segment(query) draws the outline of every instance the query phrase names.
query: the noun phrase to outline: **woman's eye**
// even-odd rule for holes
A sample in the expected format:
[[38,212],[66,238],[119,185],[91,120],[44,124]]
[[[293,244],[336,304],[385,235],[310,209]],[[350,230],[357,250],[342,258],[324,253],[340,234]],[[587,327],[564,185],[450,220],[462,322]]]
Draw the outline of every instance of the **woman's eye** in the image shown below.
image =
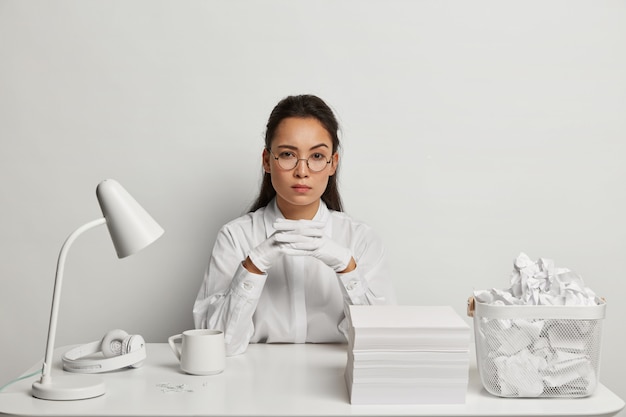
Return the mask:
[[314,160],[324,160],[325,162],[326,158],[325,155],[320,153],[315,153],[310,157]]
[[279,158],[284,159],[291,159],[295,158],[295,154],[292,152],[286,151],[284,151],[279,154]]

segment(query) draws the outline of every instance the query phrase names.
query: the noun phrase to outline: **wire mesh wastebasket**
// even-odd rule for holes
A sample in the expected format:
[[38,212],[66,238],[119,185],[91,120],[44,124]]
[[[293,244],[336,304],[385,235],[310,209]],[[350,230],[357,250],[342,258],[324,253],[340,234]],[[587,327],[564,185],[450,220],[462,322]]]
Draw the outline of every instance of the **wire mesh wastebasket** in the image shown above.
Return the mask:
[[468,301],[468,315],[473,317],[477,362],[478,369],[483,386],[491,394],[503,397],[584,397],[593,394],[598,383],[601,347],[602,322],[605,316],[606,304],[603,299],[597,299],[598,305],[584,306],[506,305],[483,304],[471,297]]

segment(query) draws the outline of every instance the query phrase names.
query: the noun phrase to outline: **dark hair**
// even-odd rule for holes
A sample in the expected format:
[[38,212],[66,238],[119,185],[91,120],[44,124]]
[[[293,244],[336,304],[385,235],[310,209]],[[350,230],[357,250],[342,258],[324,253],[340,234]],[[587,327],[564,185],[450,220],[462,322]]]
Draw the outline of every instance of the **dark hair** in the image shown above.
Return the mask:
[[[338,136],[339,124],[329,106],[319,97],[312,95],[299,95],[285,97],[275,106],[271,113],[266,126],[265,141],[265,148],[269,150],[276,130],[282,120],[290,117],[307,118],[316,118],[328,132],[332,141],[332,153],[338,152],[340,144]],[[329,179],[326,189],[321,197],[330,210],[343,211],[343,208],[337,185],[338,166],[336,172]],[[262,182],[259,195],[249,211],[253,211],[266,206],[277,194],[271,182],[270,173],[265,173]]]

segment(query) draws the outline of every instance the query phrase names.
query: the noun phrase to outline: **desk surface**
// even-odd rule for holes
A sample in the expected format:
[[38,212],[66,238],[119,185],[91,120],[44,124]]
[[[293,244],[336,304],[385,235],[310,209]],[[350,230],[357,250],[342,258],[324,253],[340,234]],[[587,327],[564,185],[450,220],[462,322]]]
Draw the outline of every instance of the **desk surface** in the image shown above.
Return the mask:
[[[593,396],[576,399],[505,399],[490,395],[482,387],[475,367],[470,367],[470,379],[465,405],[350,405],[343,375],[346,363],[346,345],[323,345],[301,344],[268,345],[264,344],[250,345],[246,354],[227,358],[226,369],[223,373],[212,376],[193,376],[181,373],[177,360],[166,343],[147,344],[148,357],[142,368],[119,370],[102,375],[107,388],[106,394],[94,399],[60,402],[35,399],[31,395],[31,385],[35,377],[18,382],[0,393],[0,414],[50,416],[166,416],[180,415],[215,416],[249,416],[253,415],[280,416],[341,416],[350,415],[374,416],[424,415],[433,416],[578,416],[584,415],[613,416],[624,407],[624,402],[600,383]],[[61,372],[60,356],[68,347],[56,349],[53,374]],[[37,365],[28,372],[37,370]]]

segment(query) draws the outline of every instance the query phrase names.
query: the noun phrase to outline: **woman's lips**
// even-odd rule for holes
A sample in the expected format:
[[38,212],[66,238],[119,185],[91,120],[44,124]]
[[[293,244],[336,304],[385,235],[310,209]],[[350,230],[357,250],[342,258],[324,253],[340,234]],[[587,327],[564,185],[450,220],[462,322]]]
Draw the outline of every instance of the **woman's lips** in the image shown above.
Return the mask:
[[308,186],[302,184],[298,184],[293,186],[292,185],[292,189],[297,192],[302,193],[309,191],[312,188]]

